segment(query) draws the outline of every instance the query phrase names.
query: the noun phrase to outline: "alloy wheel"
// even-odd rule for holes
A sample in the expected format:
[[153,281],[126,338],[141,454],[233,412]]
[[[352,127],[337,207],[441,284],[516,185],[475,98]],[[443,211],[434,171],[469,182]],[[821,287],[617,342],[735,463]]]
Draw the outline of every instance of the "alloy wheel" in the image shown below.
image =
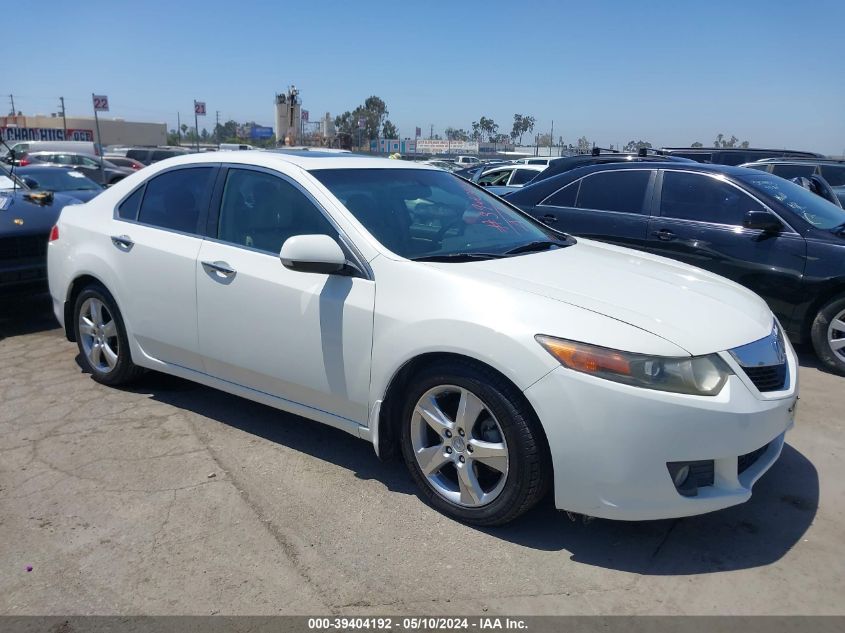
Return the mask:
[[508,447],[502,428],[490,409],[477,395],[462,387],[451,385],[442,385],[431,389],[422,395],[413,410],[410,429],[411,441],[417,464],[429,484],[436,493],[448,501],[464,507],[480,507],[493,502],[503,491],[508,473]]
[[831,350],[837,358],[845,363],[845,309],[830,321],[827,334],[828,344]]
[[79,312],[79,334],[82,345],[83,351],[92,368],[104,374],[112,371],[118,363],[120,348],[116,322],[108,307],[101,300],[91,297],[84,301]]

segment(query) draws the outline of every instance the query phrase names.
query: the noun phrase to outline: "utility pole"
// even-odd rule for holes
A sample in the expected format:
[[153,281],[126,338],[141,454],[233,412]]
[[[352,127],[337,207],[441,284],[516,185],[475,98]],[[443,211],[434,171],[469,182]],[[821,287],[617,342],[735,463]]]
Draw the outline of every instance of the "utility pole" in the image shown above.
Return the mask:
[[65,108],[64,99],[62,95],[60,98],[60,103],[61,113],[63,120],[63,128],[65,140],[67,140],[67,128]]
[[16,111],[14,101],[13,95],[11,93],[9,96],[11,104],[11,110],[10,114],[11,116],[15,116],[16,115]]
[[554,122],[552,119],[551,124],[550,142],[549,144],[550,146],[549,151],[549,155],[551,158],[552,147],[554,143]]
[[217,141],[217,149],[219,150],[220,146],[219,127],[219,118],[220,112],[216,110],[216,124],[214,129],[215,131],[215,137]]
[[433,124],[430,124],[430,135],[429,140],[432,140],[433,138]]
[[177,145],[181,147],[181,126],[180,113],[177,112],[177,140],[178,138]]

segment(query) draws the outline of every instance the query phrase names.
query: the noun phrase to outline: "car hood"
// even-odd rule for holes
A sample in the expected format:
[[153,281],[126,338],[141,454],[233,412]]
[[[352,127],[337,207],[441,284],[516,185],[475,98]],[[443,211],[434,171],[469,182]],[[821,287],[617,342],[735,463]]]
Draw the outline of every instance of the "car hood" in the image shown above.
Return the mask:
[[80,204],[79,200],[60,194],[54,194],[52,201],[42,204],[31,201],[27,198],[28,194],[37,194],[38,192],[17,190],[14,194],[7,192],[0,193],[2,197],[7,198],[7,201],[0,201],[0,234],[4,237],[11,235],[25,235],[43,233],[47,233],[57,221],[62,208],[70,204]]
[[760,339],[770,334],[774,317],[765,302],[752,292],[722,277],[669,259],[579,238],[578,243],[570,247],[507,258],[457,264],[441,263],[431,264],[449,272],[492,284],[542,296],[616,319],[668,340],[695,356],[731,349]]

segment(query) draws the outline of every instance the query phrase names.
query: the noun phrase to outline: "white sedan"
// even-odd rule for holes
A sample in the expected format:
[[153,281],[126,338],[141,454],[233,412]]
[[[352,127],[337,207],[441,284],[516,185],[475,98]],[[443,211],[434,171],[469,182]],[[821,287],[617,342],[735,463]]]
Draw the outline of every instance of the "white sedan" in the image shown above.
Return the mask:
[[92,378],[107,385],[125,384],[147,369],[166,372],[337,427],[372,443],[378,456],[402,455],[425,500],[449,516],[478,525],[503,524],[529,509],[553,487],[557,508],[612,519],[651,519],[699,514],[747,501],[754,482],[776,461],[793,420],[797,391],[797,358],[768,307],[758,296],[713,274],[654,256],[556,233],[473,184],[443,171],[407,162],[313,152],[213,152],[168,159],[135,173],[86,204],[64,208],[48,247],[49,282],[55,313]]

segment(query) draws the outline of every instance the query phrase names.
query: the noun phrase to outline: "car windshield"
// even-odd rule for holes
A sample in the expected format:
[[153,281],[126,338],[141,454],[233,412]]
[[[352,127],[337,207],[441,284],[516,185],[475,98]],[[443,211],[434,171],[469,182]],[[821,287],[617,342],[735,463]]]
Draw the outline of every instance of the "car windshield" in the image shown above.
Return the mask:
[[786,179],[769,174],[755,173],[741,176],[740,179],[768,198],[772,199],[785,206],[802,219],[817,228],[827,230],[837,228],[845,224],[845,210],[826,200],[820,196]]
[[102,187],[79,172],[61,169],[48,169],[29,172],[22,172],[21,175],[32,179],[38,184],[34,189],[48,191],[67,191],[90,190],[100,190]]
[[0,166],[0,191],[18,189],[29,189],[17,176],[13,177],[10,171],[3,166]]
[[525,245],[551,241],[564,242],[566,237],[545,228],[484,191],[449,173],[437,170],[407,169],[329,169],[311,171],[382,244],[397,254],[409,258],[453,258],[456,262],[461,255],[501,255]]

